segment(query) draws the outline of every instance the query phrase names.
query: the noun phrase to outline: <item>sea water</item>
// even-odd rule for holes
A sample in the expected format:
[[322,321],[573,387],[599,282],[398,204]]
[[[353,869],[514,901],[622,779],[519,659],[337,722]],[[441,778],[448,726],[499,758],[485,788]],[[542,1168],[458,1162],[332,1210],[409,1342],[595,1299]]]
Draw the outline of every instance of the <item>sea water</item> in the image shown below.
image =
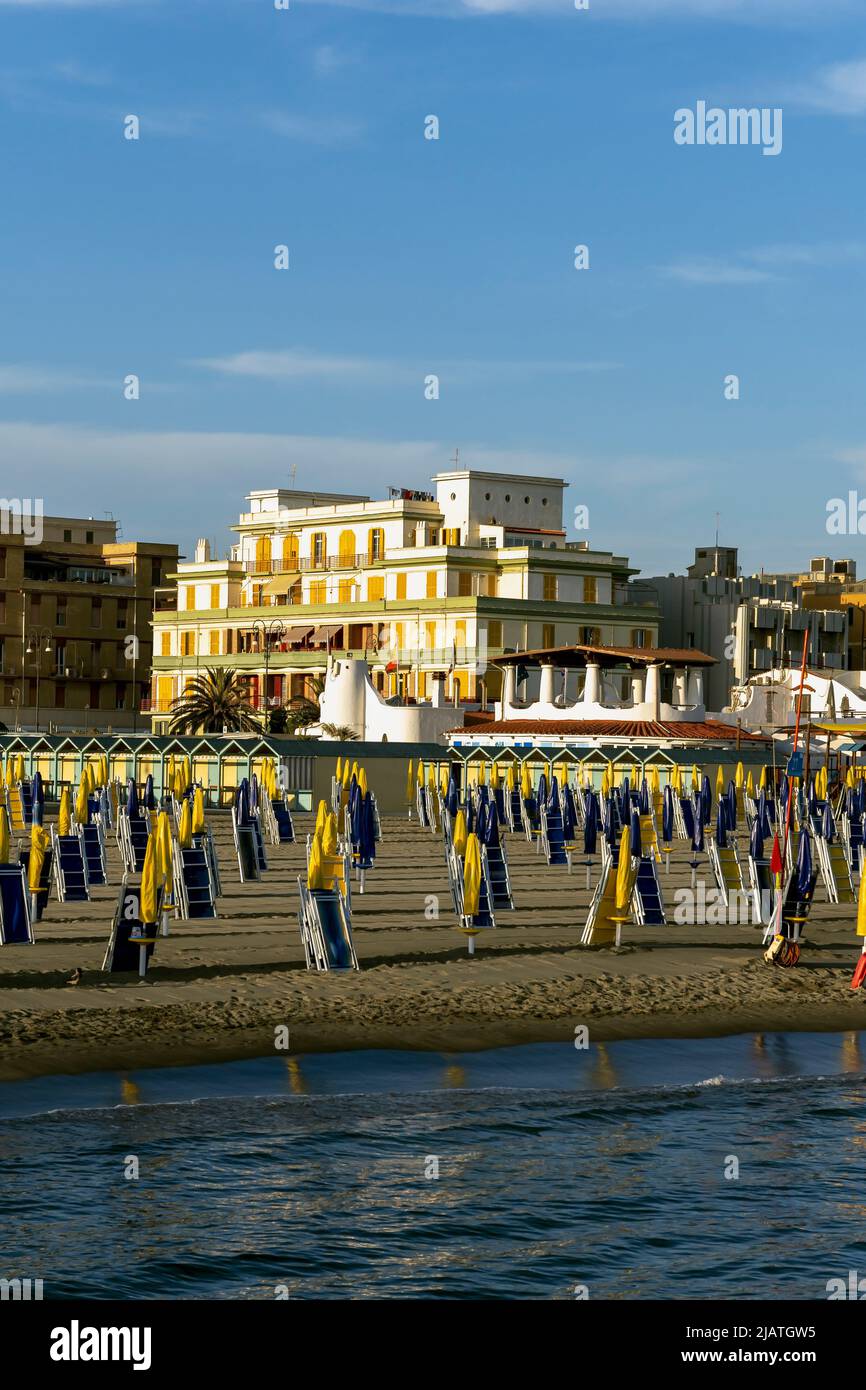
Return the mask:
[[642,1040],[576,1048],[555,1043],[466,1054],[359,1052],[49,1079],[0,1085],[0,1276],[42,1278],[45,1298],[545,1298],[826,1299],[828,1281],[866,1272],[864,1165],[866,1154],[866,1040],[850,1035],[755,1035],[703,1040]]

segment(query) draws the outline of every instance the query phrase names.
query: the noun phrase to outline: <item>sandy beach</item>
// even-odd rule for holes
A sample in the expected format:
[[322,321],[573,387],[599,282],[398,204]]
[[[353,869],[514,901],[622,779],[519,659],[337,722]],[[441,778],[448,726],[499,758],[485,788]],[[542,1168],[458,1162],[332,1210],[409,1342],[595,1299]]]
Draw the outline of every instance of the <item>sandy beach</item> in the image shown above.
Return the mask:
[[[360,973],[320,975],[306,973],[296,917],[297,879],[305,860],[303,840],[312,818],[297,816],[298,843],[269,848],[270,868],[259,884],[240,885],[226,814],[211,814],[225,889],[215,923],[171,921],[171,935],[158,942],[147,981],[101,974],[101,967],[121,870],[113,840],[108,846],[112,887],[94,890],[94,902],[61,905],[52,897],[33,946],[0,950],[0,1076],[3,1080],[56,1073],[219,1061],[274,1052],[276,1029],[287,1025],[291,1053],[365,1048],[467,1050],[534,1041],[569,1040],[582,1024],[594,1040],[657,1036],[690,1037],[754,1031],[858,1029],[866,1015],[866,998],[848,988],[859,945],[853,930],[854,908],[829,906],[820,885],[800,964],[791,970],[768,967],[761,959],[760,930],[751,926],[626,926],[622,948],[585,949],[577,945],[589,902],[584,869],[549,869],[520,835],[508,838],[516,911],[497,915],[497,930],[481,935],[474,960],[454,925],[441,840],[400,817],[385,818],[377,865],[364,896],[354,893],[353,914]],[[663,883],[670,918],[675,889],[690,883],[688,847],[678,841]],[[65,983],[77,967],[81,983]]]

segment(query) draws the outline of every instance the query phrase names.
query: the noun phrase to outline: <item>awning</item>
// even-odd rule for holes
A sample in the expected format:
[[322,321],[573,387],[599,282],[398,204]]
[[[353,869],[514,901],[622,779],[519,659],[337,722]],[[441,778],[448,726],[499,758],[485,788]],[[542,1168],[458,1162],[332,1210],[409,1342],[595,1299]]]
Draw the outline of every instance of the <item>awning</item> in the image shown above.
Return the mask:
[[323,625],[315,629],[312,640],[315,642],[326,642],[343,629],[344,624],[333,624]]
[[288,572],[269,579],[261,585],[262,593],[268,595],[277,595],[287,593],[300,577],[299,573],[293,572]]
[[313,628],[308,625],[289,627],[281,640],[293,643],[300,642],[304,640],[313,632]]

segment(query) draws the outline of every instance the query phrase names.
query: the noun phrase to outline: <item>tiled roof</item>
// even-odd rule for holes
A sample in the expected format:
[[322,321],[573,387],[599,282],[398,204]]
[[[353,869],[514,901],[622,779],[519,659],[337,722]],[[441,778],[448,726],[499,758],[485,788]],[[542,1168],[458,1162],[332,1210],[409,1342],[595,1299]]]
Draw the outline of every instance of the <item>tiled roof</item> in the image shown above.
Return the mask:
[[[507,721],[493,720],[484,723],[475,723],[469,728],[449,730],[450,733],[536,735],[581,735],[592,738],[604,736],[619,739],[668,739],[721,740],[729,742],[736,738],[737,730],[735,726],[719,721],[708,720],[695,722],[682,721],[578,720],[522,720],[518,718]],[[765,738],[740,730],[740,741],[767,743]]]
[[662,648],[576,644],[565,646],[511,652],[490,659],[493,666],[522,665],[526,667],[548,664],[558,667],[583,667],[589,662],[595,662],[607,668],[625,664],[635,667],[644,667],[652,663],[694,667],[716,664],[717,658],[693,648]]

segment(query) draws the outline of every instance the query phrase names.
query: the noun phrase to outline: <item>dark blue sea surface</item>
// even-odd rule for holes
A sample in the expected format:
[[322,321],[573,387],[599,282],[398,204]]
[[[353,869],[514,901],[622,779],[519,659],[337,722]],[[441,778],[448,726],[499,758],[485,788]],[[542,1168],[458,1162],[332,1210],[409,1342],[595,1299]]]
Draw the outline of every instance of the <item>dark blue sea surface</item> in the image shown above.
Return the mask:
[[866,1040],[852,1033],[619,1042],[580,1050],[559,1043],[457,1055],[376,1052],[273,1058],[214,1066],[55,1078],[0,1085],[0,1276],[43,1278],[45,1298],[574,1298],[585,1285],[590,1298],[743,1299],[825,1299],[827,1280],[866,1270]]

